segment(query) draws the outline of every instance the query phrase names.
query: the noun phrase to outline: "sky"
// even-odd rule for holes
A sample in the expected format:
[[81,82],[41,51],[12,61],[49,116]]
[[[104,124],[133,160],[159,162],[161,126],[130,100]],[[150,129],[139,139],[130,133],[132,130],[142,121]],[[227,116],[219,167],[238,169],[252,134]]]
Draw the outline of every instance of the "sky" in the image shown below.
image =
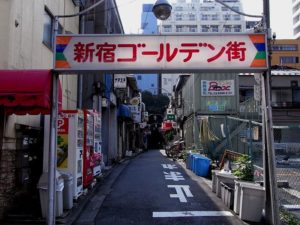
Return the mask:
[[[292,16],[292,0],[270,0],[270,18],[272,33],[276,32],[276,39],[293,39]],[[125,34],[136,34],[141,33],[140,26],[141,20],[142,4],[149,3],[154,4],[156,0],[116,0],[123,25]],[[243,12],[248,14],[257,15],[262,15],[263,9],[263,0],[241,0],[243,7]],[[247,17],[246,20],[253,20],[254,18]],[[176,0],[167,0],[171,3]]]

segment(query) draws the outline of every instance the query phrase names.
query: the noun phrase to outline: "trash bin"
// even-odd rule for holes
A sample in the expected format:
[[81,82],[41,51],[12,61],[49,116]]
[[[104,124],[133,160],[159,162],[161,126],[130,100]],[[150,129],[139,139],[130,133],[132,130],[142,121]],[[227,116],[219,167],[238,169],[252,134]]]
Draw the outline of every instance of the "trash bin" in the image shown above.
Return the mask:
[[209,173],[210,163],[210,159],[207,158],[203,156],[200,156],[195,158],[195,174],[199,176],[206,177],[207,177]]
[[73,195],[74,197],[73,190],[73,175],[70,173],[64,171],[60,171],[62,175],[64,181],[63,198],[63,209],[71,209],[73,206]]
[[[48,214],[48,173],[46,172],[44,173],[43,173],[39,180],[38,185],[37,185],[39,190],[40,198],[41,209],[42,213],[42,217],[47,218]],[[56,180],[55,191],[55,216],[61,216],[63,213],[63,198],[62,194],[64,187],[64,182],[63,178],[60,173],[56,170],[56,177],[55,182]]]

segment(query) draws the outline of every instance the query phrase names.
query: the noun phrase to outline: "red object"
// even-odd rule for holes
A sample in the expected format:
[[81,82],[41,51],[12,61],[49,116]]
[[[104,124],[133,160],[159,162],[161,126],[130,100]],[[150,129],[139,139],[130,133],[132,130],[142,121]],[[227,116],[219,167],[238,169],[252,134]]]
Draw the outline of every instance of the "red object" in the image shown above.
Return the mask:
[[94,133],[93,122],[93,114],[88,110],[84,110],[84,138],[83,159],[83,187],[86,188],[90,185],[93,180],[93,173],[94,163],[93,159],[94,149],[93,137]]
[[164,121],[162,124],[162,125],[161,129],[165,131],[168,130],[172,129],[173,127],[172,126],[172,122]]
[[[5,112],[8,114],[16,114],[20,115],[29,114],[50,114],[51,112],[52,81],[52,72],[49,70],[0,70],[0,106],[4,106]],[[59,81],[58,106],[59,111],[61,111],[62,103],[62,92],[60,83]]]

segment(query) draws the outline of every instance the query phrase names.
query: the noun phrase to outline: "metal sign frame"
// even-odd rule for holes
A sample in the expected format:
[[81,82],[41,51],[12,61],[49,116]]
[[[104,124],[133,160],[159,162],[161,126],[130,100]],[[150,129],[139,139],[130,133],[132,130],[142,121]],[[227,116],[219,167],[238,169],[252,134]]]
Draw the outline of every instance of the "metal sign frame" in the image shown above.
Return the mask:
[[116,73],[119,72],[135,73],[166,72],[170,73],[207,71],[212,72],[225,70],[229,72],[237,71],[252,72],[261,72],[267,70],[266,43],[266,35],[262,33],[241,33],[235,34],[229,33],[207,34],[137,35],[97,35],[93,34],[83,35],[57,35],[55,39],[55,52],[54,67],[55,71],[62,73],[104,71]]

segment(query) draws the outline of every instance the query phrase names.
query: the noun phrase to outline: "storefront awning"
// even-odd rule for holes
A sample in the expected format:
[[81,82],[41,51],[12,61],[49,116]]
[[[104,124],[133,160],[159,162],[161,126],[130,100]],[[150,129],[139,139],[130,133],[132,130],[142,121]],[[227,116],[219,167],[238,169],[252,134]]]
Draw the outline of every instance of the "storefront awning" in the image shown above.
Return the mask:
[[119,105],[118,110],[118,114],[117,112],[118,117],[120,117],[126,119],[132,119],[132,115],[130,110],[128,106],[124,104],[120,104],[122,105]]
[[[50,114],[51,110],[52,81],[52,72],[49,70],[0,70],[0,106],[3,106],[7,114],[16,114],[20,115],[29,114]],[[60,84],[59,82],[58,105],[59,110],[61,110],[62,100],[62,93]]]

